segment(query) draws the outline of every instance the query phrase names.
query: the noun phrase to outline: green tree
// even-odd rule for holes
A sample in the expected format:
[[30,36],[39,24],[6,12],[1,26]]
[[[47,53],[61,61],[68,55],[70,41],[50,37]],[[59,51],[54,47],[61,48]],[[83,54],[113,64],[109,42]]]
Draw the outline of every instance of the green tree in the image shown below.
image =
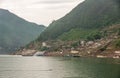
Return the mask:
[[49,49],[48,47],[41,47],[40,49],[41,51],[45,51]]
[[96,39],[101,39],[102,38],[102,34],[99,32],[96,32],[92,33],[85,38],[89,41],[98,40]]
[[116,40],[115,45],[116,48],[120,48],[120,39],[118,40]]
[[118,35],[120,35],[120,27],[118,30]]

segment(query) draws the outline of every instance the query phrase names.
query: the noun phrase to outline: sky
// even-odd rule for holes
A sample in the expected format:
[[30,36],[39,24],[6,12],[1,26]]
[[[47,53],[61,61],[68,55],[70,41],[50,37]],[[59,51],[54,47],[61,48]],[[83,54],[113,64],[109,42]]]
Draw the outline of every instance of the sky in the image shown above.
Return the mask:
[[27,20],[31,22],[34,22],[38,24],[42,24],[47,26],[54,20],[56,20],[64,16],[68,13],[75,7],[84,0],[0,0],[0,8],[6,9]]

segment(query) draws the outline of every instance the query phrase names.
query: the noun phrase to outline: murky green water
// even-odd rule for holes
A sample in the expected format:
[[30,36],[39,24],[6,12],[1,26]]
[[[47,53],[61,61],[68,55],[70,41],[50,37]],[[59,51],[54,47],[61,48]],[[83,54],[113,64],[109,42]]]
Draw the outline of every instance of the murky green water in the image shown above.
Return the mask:
[[0,56],[0,78],[120,78],[120,59],[105,59],[87,58],[70,58],[52,57],[27,57],[9,56]]

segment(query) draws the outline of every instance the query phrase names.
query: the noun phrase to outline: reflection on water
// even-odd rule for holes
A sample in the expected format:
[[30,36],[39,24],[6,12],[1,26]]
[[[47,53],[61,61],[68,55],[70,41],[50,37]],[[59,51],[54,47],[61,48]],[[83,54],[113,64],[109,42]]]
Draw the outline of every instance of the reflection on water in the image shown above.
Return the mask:
[[105,59],[87,58],[79,58],[61,57],[29,57],[11,56],[0,56],[0,78],[120,78],[120,59]]

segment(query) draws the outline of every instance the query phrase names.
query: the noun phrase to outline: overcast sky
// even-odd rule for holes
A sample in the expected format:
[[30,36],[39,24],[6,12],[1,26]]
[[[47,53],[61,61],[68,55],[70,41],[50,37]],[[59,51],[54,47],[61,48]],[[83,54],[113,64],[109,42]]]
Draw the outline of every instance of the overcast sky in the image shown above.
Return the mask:
[[0,0],[0,8],[8,9],[10,11],[23,18],[31,22],[36,22],[34,23],[48,25],[54,20],[56,20],[62,17],[69,12],[76,6],[81,2],[84,0]]

